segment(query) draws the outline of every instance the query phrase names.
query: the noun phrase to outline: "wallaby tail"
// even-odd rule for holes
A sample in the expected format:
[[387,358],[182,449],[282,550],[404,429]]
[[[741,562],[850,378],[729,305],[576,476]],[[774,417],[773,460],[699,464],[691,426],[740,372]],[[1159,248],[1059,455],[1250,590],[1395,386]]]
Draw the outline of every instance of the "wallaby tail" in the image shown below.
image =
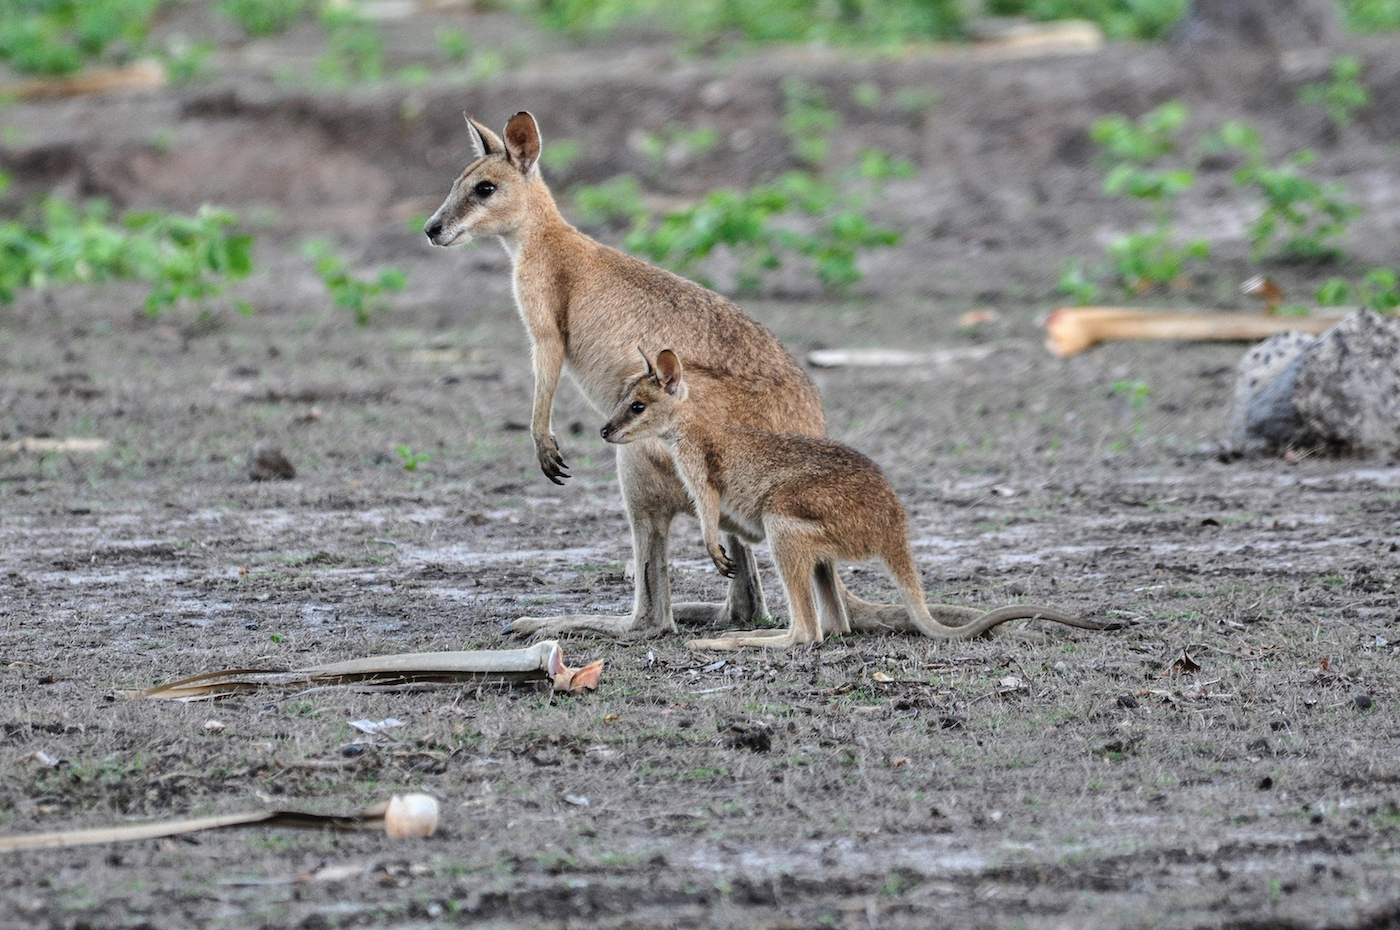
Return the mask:
[[[891,553],[886,563],[900,588],[911,623],[925,636],[936,639],[970,640],[1005,622],[1018,619],[1037,619],[1050,620],[1078,628],[1094,630],[1108,630],[1120,628],[1121,624],[1090,621],[1056,609],[1040,605],[1010,605],[972,617],[967,622],[954,626],[941,623],[932,616],[926,603],[917,573],[910,558],[901,553]],[[960,614],[966,608],[956,608]]]
[[925,611],[923,616],[910,615],[916,626],[927,636],[932,638],[965,640],[974,638],[1003,623],[1018,619],[1038,619],[1049,620],[1078,628],[1100,631],[1118,629],[1122,624],[1112,622],[1104,623],[1084,619],[1050,607],[1029,604],[1025,605],[1011,605],[984,613],[961,626],[947,626],[936,621]]

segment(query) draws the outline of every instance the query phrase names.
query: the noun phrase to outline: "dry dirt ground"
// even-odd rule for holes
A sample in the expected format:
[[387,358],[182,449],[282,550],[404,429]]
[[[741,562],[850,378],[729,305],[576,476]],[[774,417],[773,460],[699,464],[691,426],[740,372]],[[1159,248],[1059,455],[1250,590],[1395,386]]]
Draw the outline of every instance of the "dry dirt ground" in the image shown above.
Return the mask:
[[[1346,245],[1358,268],[1395,258],[1400,54],[1384,41],[1360,46],[1377,103],[1340,136],[1291,96],[1320,66],[1119,46],[1091,56],[1014,61],[789,53],[704,60],[653,45],[576,47],[534,35],[550,59],[487,15],[464,26],[498,37],[510,67],[492,78],[332,92],[266,77],[267,61],[293,61],[302,36],[222,50],[213,84],[144,96],[12,106],[1,113],[15,198],[49,188],[180,210],[212,198],[238,208],[260,232],[257,273],[237,290],[258,312],[201,325],[189,312],[146,321],[136,285],[27,293],[0,311],[0,438],[97,436],[106,451],[0,454],[0,833],[83,827],[279,806],[343,813],[409,789],[440,798],[444,826],[431,840],[262,829],[0,857],[0,925],[19,927],[545,926],[550,927],[1392,927],[1400,921],[1395,660],[1400,467],[1368,459],[1231,460],[1219,454],[1239,346],[1114,344],[1063,362],[1041,351],[1037,326],[1065,257],[1101,255],[1104,237],[1139,216],[1101,198],[1085,130],[1100,115],[1182,97],[1205,119],[1252,118],[1282,147],[1310,144],[1368,210]],[[627,644],[566,639],[570,659],[607,661],[600,689],[582,698],[531,690],[260,694],[200,706],[119,700],[115,692],[216,668],[304,664],[399,651],[506,646],[502,625],[524,613],[628,610],[628,535],[597,413],[566,389],[555,416],[574,479],[557,489],[538,474],[524,425],[532,387],[499,247],[433,251],[406,222],[436,205],[466,155],[462,108],[495,122],[529,106],[551,136],[583,143],[569,181],[646,168],[630,128],[715,124],[731,142],[657,192],[677,196],[717,183],[743,184],[782,164],[779,79],[794,71],[823,84],[847,121],[841,138],[876,140],[919,165],[888,207],[907,237],[846,300],[812,299],[797,275],[744,305],[799,354],[819,346],[987,347],[989,354],[922,369],[815,370],[833,433],[880,461],[913,513],[916,550],[932,597],[970,605],[1039,601],[1125,626],[1107,633],[1027,627],[971,644],[866,636],[781,655],[689,653],[677,638]],[[408,271],[410,287],[366,328],[332,306],[295,246],[307,235],[333,235],[361,274],[390,263]],[[1222,256],[1176,300],[1234,297],[1249,263],[1223,168],[1192,195],[1187,222],[1219,238]],[[672,581],[681,599],[718,599],[723,589],[688,521],[676,532]],[[928,112],[866,112],[839,92],[863,81],[939,94]],[[298,468],[292,481],[249,483],[245,457],[259,438],[277,442]],[[893,599],[879,571],[859,567],[845,576],[865,596]],[[395,55],[435,28],[429,16],[391,27]],[[1000,313],[977,333],[958,328],[958,314],[979,307]],[[348,724],[362,718],[403,723],[365,742]],[[1338,269],[1272,269],[1298,287]],[[782,622],[782,600],[768,569],[769,602]]]

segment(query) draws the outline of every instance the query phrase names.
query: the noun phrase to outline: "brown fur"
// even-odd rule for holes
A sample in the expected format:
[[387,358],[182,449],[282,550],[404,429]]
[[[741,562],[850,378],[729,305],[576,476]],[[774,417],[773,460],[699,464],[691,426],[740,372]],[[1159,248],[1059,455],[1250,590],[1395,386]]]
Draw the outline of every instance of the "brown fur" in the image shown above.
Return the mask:
[[689,647],[731,649],[749,645],[778,647],[821,642],[826,634],[850,632],[849,616],[835,586],[835,563],[880,559],[898,584],[912,627],[932,638],[972,638],[1010,619],[1036,617],[1096,630],[1102,627],[1049,608],[1021,605],[988,613],[962,626],[950,627],[935,621],[927,607],[910,548],[908,514],[876,464],[856,450],[826,438],[755,429],[713,420],[688,400],[689,390],[677,354],[665,349],[623,396],[601,433],[607,441],[622,445],[657,437],[667,445],[694,503],[707,549],[720,573],[731,576],[735,569],[718,537],[722,517],[748,543],[768,538],[789,603],[791,619],[787,632],[761,631],[730,633],[716,639],[690,641]]
[[[538,169],[541,140],[534,117],[521,111],[508,121],[503,139],[469,117],[468,124],[477,153],[424,228],[433,244],[448,246],[482,236],[498,236],[513,260],[516,303],[530,339],[535,382],[531,431],[542,472],[557,484],[569,476],[551,428],[551,409],[559,378],[565,366],[598,411],[612,410],[635,373],[637,347],[673,348],[687,358],[692,405],[704,417],[749,428],[823,435],[825,424],[818,393],[800,366],[770,332],[721,295],[592,240],[564,221]],[[574,616],[518,619],[511,628],[518,633],[556,635],[574,630],[616,636],[654,635],[675,630],[667,567],[668,534],[675,515],[692,511],[692,503],[664,445],[654,440],[617,447],[618,472],[632,530],[637,584],[632,617]],[[767,612],[748,544],[729,536],[725,539],[737,570],[724,605],[676,604],[674,612],[690,622],[745,624]],[[903,611],[892,605],[876,605],[850,596],[836,584],[856,629],[882,630],[907,628]],[[947,606],[937,608],[943,618],[957,622],[979,615],[974,609]]]

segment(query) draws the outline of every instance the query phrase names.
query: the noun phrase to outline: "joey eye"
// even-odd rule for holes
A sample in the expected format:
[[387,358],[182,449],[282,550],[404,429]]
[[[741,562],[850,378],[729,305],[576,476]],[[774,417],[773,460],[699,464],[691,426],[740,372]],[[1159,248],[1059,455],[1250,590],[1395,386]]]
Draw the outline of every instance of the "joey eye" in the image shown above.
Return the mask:
[[489,181],[481,181],[474,186],[473,190],[476,195],[483,198],[488,197],[496,191],[496,185]]
[[634,401],[629,407],[631,414],[639,414],[645,411],[646,407],[645,403],[638,401]]

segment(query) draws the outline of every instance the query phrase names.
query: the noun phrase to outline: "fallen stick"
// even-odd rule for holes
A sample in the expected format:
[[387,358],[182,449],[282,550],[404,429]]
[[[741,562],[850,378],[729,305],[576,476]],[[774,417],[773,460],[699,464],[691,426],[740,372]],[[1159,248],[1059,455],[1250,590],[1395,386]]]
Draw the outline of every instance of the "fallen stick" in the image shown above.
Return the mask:
[[978,30],[974,29],[972,52],[978,58],[1025,57],[1043,55],[1093,52],[1102,48],[1105,42],[1104,33],[1096,23],[1081,20],[1066,19],[1047,23],[1015,23]]
[[965,361],[981,360],[995,353],[1012,347],[1004,345],[980,345],[937,350],[914,351],[894,349],[830,349],[809,351],[806,358],[809,365],[818,368],[855,367],[909,367],[952,364]]
[[61,848],[169,837],[208,830],[253,826],[331,829],[346,831],[382,828],[395,840],[412,836],[427,836],[435,832],[437,820],[437,801],[429,796],[412,795],[396,796],[350,816],[325,815],[291,810],[253,811],[189,819],[122,826],[60,831],[0,837],[0,853],[47,848]]
[[599,661],[575,670],[564,665],[558,642],[543,641],[521,649],[422,653],[371,657],[289,671],[268,669],[231,669],[205,673],[147,689],[120,693],[123,697],[194,701],[269,688],[297,690],[313,687],[358,685],[375,690],[394,690],[413,683],[454,683],[507,684],[548,681],[554,689],[577,693],[597,687],[603,663]]
[[1303,316],[1227,313],[1198,313],[1186,311],[1150,311],[1111,307],[1056,308],[1046,319],[1046,348],[1058,357],[1066,357],[1084,351],[1100,342],[1126,340],[1175,340],[1256,341],[1284,332],[1296,331],[1318,335],[1339,322],[1347,313],[1332,313]]
[[18,82],[0,83],[0,97],[13,97],[23,100],[48,99],[146,89],[159,89],[166,84],[165,70],[157,60],[146,59],[123,67],[92,70],[84,74],[70,77],[36,79]]
[[109,440],[98,438],[72,437],[63,439],[50,437],[27,437],[7,444],[6,450],[13,454],[27,453],[48,454],[53,453],[98,452],[107,449],[109,445]]

